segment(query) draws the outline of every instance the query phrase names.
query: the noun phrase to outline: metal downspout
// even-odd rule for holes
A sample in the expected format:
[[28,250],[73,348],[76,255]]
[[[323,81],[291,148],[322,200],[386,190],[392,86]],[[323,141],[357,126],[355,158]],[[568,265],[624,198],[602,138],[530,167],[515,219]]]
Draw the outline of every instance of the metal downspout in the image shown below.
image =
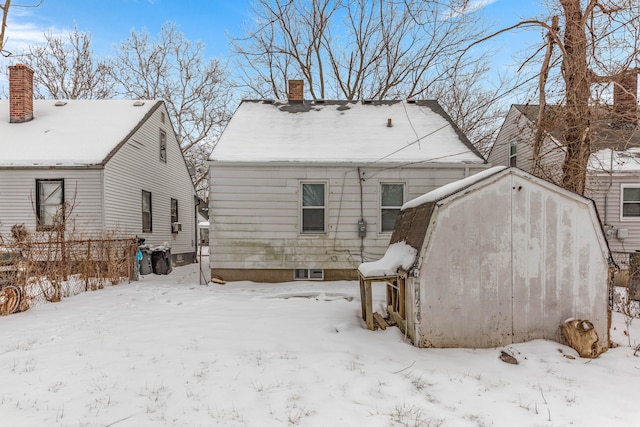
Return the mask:
[[612,187],[613,162],[613,150],[611,150],[610,161],[610,169],[609,174],[610,176],[609,185],[605,193],[604,200],[604,224],[605,226],[609,225],[608,222],[608,198],[610,190]]
[[[362,181],[364,180],[361,175],[360,167],[357,168],[358,174],[358,178],[360,190],[360,207],[361,221],[364,221],[363,204],[363,186]],[[361,240],[360,249],[360,253],[361,263],[364,263],[364,255],[363,257],[364,251],[364,235],[361,235],[360,240]]]

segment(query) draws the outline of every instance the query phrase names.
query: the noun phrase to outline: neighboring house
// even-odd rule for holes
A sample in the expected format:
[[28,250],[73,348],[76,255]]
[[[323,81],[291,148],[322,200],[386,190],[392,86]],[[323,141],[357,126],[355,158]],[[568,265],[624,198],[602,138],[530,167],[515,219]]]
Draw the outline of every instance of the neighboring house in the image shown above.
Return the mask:
[[[611,250],[620,253],[631,253],[640,250],[640,139],[637,98],[628,94],[637,94],[637,78],[633,77],[616,86],[613,107],[593,107],[591,113],[591,126],[592,153],[588,166],[585,195],[595,201]],[[563,107],[547,106],[543,120],[545,128],[550,130],[543,133],[538,165],[534,167],[533,144],[539,109],[538,105],[512,105],[488,158],[489,164],[496,165],[515,166],[555,183],[560,183],[565,150],[562,137],[563,119]]]
[[390,301],[389,312],[418,347],[495,347],[537,339],[550,339],[563,342],[559,326],[569,318],[589,320],[595,327],[601,348],[608,348],[608,316],[609,249],[592,200],[585,198],[516,168],[495,167],[486,171],[440,188],[406,203],[399,214],[389,248],[411,246],[412,252],[404,250],[391,271],[386,260],[360,265],[359,270],[363,278],[393,279],[395,275],[403,275],[397,287],[389,289]]
[[99,100],[33,100],[33,72],[23,64],[10,67],[10,101],[0,100],[0,231],[6,235],[14,224],[24,224],[31,229],[45,230],[54,226],[65,204],[65,218],[81,235],[92,236],[112,233],[117,236],[142,237],[152,246],[167,242],[171,247],[174,262],[178,264],[194,262],[197,237],[194,187],[163,101]]
[[302,81],[289,81],[289,101],[242,101],[210,156],[210,261],[212,276],[227,280],[247,280],[272,282],[298,280],[335,280],[356,278],[356,268],[363,261],[378,259],[384,254],[399,210],[405,201],[430,190],[485,169],[487,163],[435,101],[304,101]]

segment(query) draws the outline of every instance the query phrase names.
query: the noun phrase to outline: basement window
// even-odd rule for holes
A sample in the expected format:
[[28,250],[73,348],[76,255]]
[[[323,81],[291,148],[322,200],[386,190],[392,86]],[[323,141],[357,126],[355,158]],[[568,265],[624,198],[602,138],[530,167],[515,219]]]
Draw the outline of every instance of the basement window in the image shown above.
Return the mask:
[[324,273],[323,269],[313,269],[299,268],[294,270],[294,280],[324,280]]

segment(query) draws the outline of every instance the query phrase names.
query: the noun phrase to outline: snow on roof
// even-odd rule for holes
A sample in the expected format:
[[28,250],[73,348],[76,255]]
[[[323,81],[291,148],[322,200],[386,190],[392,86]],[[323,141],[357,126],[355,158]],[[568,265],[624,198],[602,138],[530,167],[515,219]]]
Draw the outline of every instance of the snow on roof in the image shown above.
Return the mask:
[[630,148],[624,151],[616,151],[609,149],[603,149],[591,154],[588,165],[588,169],[593,172],[640,172],[640,148],[636,147],[634,148]]
[[273,162],[277,161],[317,163],[370,162],[412,162],[485,163],[481,157],[462,133],[455,127],[436,101],[384,101],[367,103],[340,101],[327,101],[323,103],[306,102],[301,104],[261,101],[243,101],[227,126],[209,159],[216,162]]
[[416,249],[404,242],[399,242],[389,245],[382,259],[372,262],[363,263],[359,265],[358,270],[365,277],[377,277],[395,275],[400,267],[407,271],[410,268],[414,261],[417,253]]
[[460,190],[480,181],[505,169],[505,166],[496,166],[465,178],[445,185],[407,202],[401,207],[401,210],[412,208],[427,203],[434,202],[455,193]]
[[0,99],[0,166],[67,166],[100,164],[108,155],[138,124],[159,101],[143,101],[143,105],[135,106],[133,100],[34,100],[34,120],[22,123],[9,123],[9,101]]

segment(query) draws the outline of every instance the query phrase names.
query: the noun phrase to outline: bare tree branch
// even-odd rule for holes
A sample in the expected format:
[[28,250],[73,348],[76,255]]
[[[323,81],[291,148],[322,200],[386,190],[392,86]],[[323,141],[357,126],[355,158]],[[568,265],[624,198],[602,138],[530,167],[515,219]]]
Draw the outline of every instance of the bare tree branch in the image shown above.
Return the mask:
[[146,32],[132,32],[130,38],[121,44],[109,68],[115,82],[118,95],[140,99],[163,99],[166,105],[177,135],[182,150],[186,158],[195,168],[194,182],[201,197],[206,198],[208,191],[208,169],[206,161],[218,137],[231,115],[232,96],[228,73],[223,64],[216,59],[204,60],[204,43],[192,43],[171,23],[164,25],[157,38],[153,38]]

